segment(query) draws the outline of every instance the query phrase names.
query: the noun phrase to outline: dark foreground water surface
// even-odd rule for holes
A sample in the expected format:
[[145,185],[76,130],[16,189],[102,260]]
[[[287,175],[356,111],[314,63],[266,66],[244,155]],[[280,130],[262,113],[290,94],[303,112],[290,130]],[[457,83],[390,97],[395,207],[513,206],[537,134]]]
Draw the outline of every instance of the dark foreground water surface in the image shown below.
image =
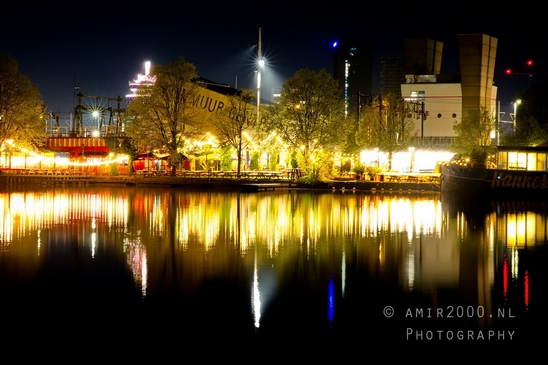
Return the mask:
[[70,187],[0,193],[0,288],[3,346],[25,343],[27,351],[56,351],[68,348],[84,352],[103,349],[166,353],[191,350],[196,345],[207,345],[214,354],[217,344],[238,343],[234,351],[240,356],[253,347],[280,353],[295,347],[302,352],[350,354],[367,349],[377,351],[384,344],[421,346],[478,344],[506,348],[546,340],[547,283],[546,242],[548,231],[546,206],[543,202],[493,201],[467,203],[434,195],[412,197],[350,193],[278,192],[241,194],[156,188]]

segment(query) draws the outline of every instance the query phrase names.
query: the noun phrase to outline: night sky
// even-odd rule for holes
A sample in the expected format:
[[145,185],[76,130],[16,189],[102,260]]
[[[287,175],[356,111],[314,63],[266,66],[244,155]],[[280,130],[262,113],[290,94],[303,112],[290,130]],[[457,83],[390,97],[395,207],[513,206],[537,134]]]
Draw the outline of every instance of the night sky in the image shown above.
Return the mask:
[[187,2],[183,5],[170,5],[159,2],[143,4],[106,5],[95,2],[56,5],[55,0],[41,4],[27,5],[11,4],[9,13],[4,12],[0,26],[0,53],[9,54],[19,62],[20,70],[39,86],[48,111],[69,114],[72,110],[75,85],[83,94],[111,97],[124,96],[129,93],[128,82],[142,72],[145,60],[164,65],[183,57],[194,64],[201,77],[241,88],[255,88],[254,64],[257,53],[258,29],[262,28],[262,51],[267,61],[267,69],[263,74],[262,97],[269,100],[272,89],[279,87],[300,68],[333,70],[332,42],[348,38],[362,39],[373,43],[373,94],[380,91],[380,57],[402,55],[402,38],[427,37],[443,42],[442,73],[458,73],[457,34],[483,33],[499,39],[494,84],[498,86],[502,110],[510,110],[517,93],[527,87],[527,76],[507,77],[504,70],[511,68],[517,72],[527,72],[526,61],[533,58],[535,71],[548,70],[548,56],[544,45],[547,31],[534,10],[510,9],[500,16],[492,9],[476,13],[440,8],[440,3],[429,11],[427,4],[405,8],[395,3],[377,2],[373,5],[353,5],[346,9],[337,6],[351,2],[334,2],[330,8],[318,2],[302,4],[281,1],[264,3],[246,2]]

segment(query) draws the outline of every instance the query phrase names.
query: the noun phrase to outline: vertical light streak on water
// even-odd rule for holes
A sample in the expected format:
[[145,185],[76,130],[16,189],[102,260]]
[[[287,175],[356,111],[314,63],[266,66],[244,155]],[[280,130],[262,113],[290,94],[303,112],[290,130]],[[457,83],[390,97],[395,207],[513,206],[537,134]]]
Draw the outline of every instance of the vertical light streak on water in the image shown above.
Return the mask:
[[259,288],[258,275],[257,258],[257,254],[255,250],[254,271],[252,289],[252,304],[254,319],[254,324],[256,328],[259,328],[260,323],[261,309],[260,293]]
[[346,259],[345,246],[343,243],[342,250],[342,254],[341,273],[341,282],[342,298],[346,297],[345,296],[346,273]]
[[141,280],[141,285],[142,297],[145,298],[147,293],[148,274],[147,257],[147,252],[145,247],[141,246],[141,271],[142,275]]
[[525,311],[528,311],[529,303],[529,277],[528,270],[526,270],[525,273],[524,283],[525,307]]
[[311,209],[309,212],[307,228],[308,229],[306,249],[307,260],[311,259],[310,258],[310,252],[311,240],[313,246],[315,237],[314,222],[314,213]]
[[380,265],[384,264],[383,251],[383,246],[382,242],[380,243],[379,244],[378,253],[379,263]]
[[93,259],[95,257],[96,245],[96,240],[97,236],[96,232],[93,232],[91,236],[91,255]]
[[507,259],[506,255],[504,255],[503,264],[503,293],[504,303],[506,306],[508,299],[508,266]]
[[494,285],[495,275],[494,267],[495,267],[494,257],[495,255],[495,246],[496,238],[495,240],[496,226],[496,215],[492,215],[490,219],[488,236],[489,234],[489,248],[488,252],[489,256],[489,260],[488,262],[489,266],[488,271],[490,288],[492,289]]
[[91,254],[93,259],[95,256],[96,247],[96,243],[97,235],[95,231],[96,227],[96,220],[94,217],[92,220],[92,228],[94,231],[91,236]]
[[408,285],[409,291],[413,291],[414,289],[415,268],[415,262],[414,251],[412,247],[413,246],[410,246],[408,260]]
[[299,249],[302,251],[304,243],[304,220],[302,216],[300,218],[300,225],[299,229],[300,229],[299,239],[300,245]]
[[333,275],[331,275],[328,287],[328,319],[331,327],[334,317],[334,303],[335,299],[334,296],[334,292]]
[[512,281],[514,285],[517,283],[518,277],[518,273],[519,257],[517,245],[515,245],[512,249],[511,258],[512,262],[511,271],[511,275]]

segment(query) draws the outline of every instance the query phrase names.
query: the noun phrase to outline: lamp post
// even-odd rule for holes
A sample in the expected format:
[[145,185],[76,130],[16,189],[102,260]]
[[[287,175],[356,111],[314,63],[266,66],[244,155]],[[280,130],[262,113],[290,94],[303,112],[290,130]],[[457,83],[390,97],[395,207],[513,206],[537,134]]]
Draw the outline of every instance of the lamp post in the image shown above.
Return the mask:
[[513,132],[515,135],[516,131],[516,127],[517,109],[517,105],[521,104],[521,100],[517,99],[513,104],[514,108],[513,125]]
[[259,28],[258,45],[258,49],[257,70],[257,121],[259,121],[260,113],[260,99],[261,79],[261,69],[264,65],[264,59],[262,58],[261,45],[261,36],[262,28]]

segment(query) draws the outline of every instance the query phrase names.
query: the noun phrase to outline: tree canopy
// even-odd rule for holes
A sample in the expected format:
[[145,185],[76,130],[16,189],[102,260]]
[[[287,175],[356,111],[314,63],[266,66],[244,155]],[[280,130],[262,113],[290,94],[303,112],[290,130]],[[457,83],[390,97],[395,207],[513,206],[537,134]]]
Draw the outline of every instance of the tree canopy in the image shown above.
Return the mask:
[[257,118],[256,107],[251,104],[255,97],[253,90],[243,89],[237,95],[227,96],[229,105],[225,106],[220,112],[216,113],[212,121],[212,126],[215,133],[221,144],[229,145],[235,149],[238,157],[237,170],[239,174],[241,170],[242,150],[249,145],[250,139],[244,139],[244,132],[249,132],[254,133],[257,122]]
[[283,84],[280,97],[278,103],[267,108],[262,126],[268,130],[277,132],[286,143],[299,155],[302,162],[299,166],[308,175],[313,175],[318,167],[314,164],[319,163],[318,158],[321,151],[342,149],[346,135],[346,126],[347,121],[344,115],[344,102],[336,81],[324,70],[317,72],[302,68]]
[[203,133],[203,123],[198,110],[193,104],[199,94],[200,84],[197,80],[197,74],[195,66],[181,57],[176,61],[165,66],[155,65],[151,73],[156,78],[156,82],[148,88],[138,90],[138,96],[128,104],[128,124],[126,132],[135,142],[138,147],[149,151],[153,149],[165,149],[171,156],[172,174],[175,174],[176,167],[180,162],[180,152],[184,153],[190,139]]
[[485,108],[477,110],[475,109],[469,111],[461,120],[460,122],[455,121],[453,127],[456,136],[455,141],[452,147],[453,152],[461,154],[467,154],[476,149],[481,149],[487,152],[488,151],[493,148],[491,141],[491,132],[497,130],[497,119],[495,115]]
[[383,97],[381,96],[371,99],[370,105],[364,107],[365,111],[360,114],[358,131],[356,133],[356,140],[359,146],[370,148],[377,148],[388,153],[388,161],[391,166],[392,157],[395,152],[406,150],[416,142],[416,136],[414,132],[415,125],[413,119],[409,116],[410,104],[392,94],[389,94]]
[[511,136],[507,136],[503,139],[504,145],[517,145],[532,146],[548,142],[548,80],[532,83],[530,87],[519,93],[518,98],[521,102],[517,107],[515,116],[516,120],[516,131]]
[[45,108],[37,85],[33,84],[28,77],[20,73],[17,61],[8,55],[0,55],[0,145],[9,140],[16,141],[18,145],[21,145],[26,147],[42,145],[46,137],[44,124],[45,118],[44,112]]

